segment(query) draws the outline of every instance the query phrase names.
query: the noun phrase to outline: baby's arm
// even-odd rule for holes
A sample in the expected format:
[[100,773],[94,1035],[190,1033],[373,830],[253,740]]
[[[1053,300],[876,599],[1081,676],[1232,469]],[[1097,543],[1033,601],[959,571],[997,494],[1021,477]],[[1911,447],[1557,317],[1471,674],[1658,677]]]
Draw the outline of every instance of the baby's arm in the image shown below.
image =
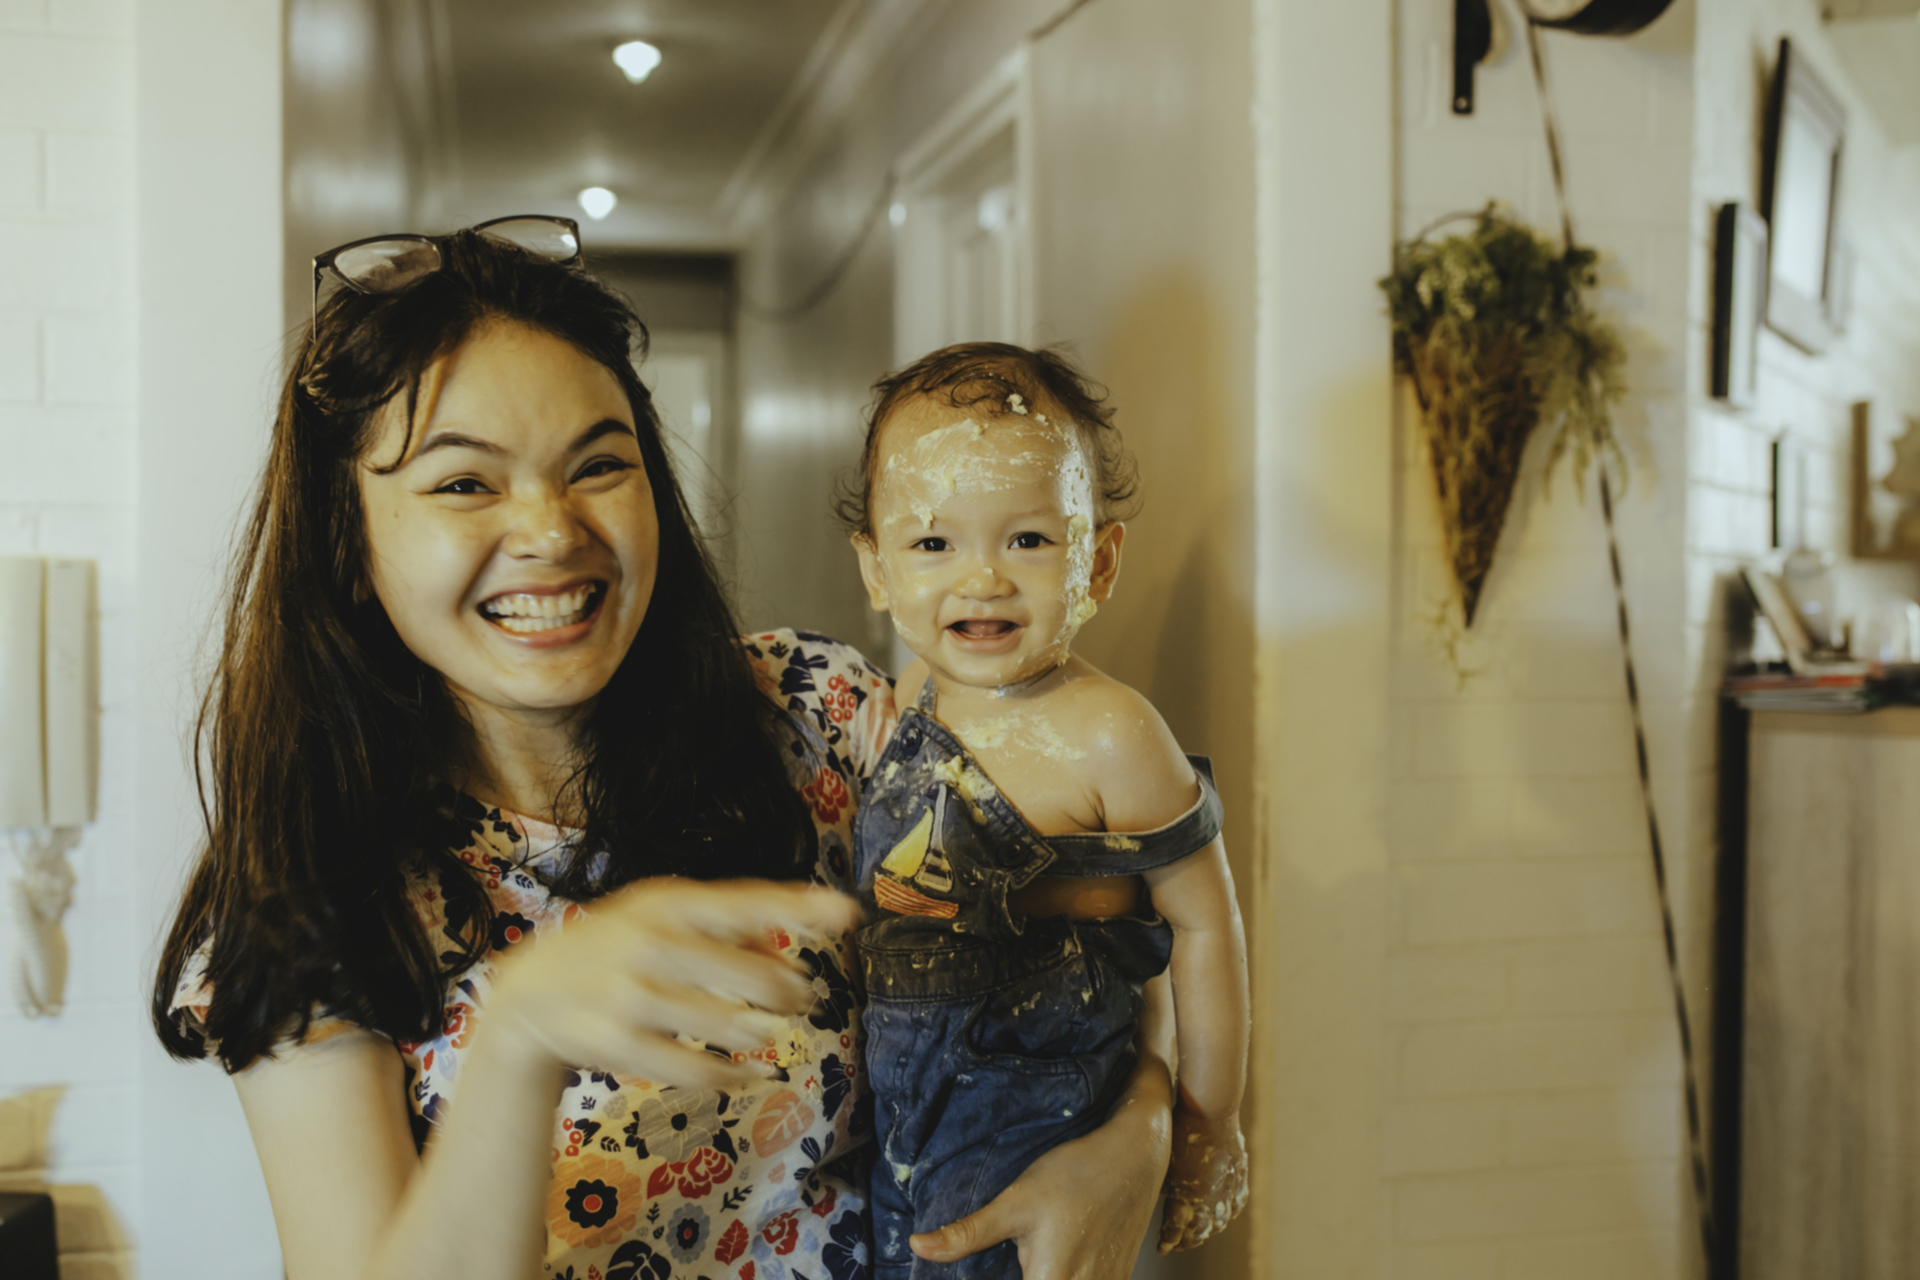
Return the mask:
[[1160,1252],[1193,1247],[1221,1229],[1244,1208],[1247,1197],[1247,1159],[1239,1123],[1249,1041],[1250,1019],[1245,938],[1222,840],[1217,838],[1207,847],[1167,867],[1147,873],[1154,908],[1173,925],[1175,938],[1170,968],[1174,987],[1178,1046],[1178,1090],[1175,1105],[1173,1147]]
[[[1153,906],[1175,929],[1171,964],[1178,1052],[1173,1149],[1160,1251],[1194,1247],[1225,1226],[1247,1203],[1247,1159],[1238,1121],[1251,1031],[1245,937],[1222,839],[1216,837],[1208,846],[1146,876]],[[1125,701],[1129,712],[1112,718],[1127,729],[1116,735],[1100,788],[1107,830],[1151,831],[1188,811],[1200,792],[1192,767],[1157,713],[1137,694],[1120,686],[1106,692]]]

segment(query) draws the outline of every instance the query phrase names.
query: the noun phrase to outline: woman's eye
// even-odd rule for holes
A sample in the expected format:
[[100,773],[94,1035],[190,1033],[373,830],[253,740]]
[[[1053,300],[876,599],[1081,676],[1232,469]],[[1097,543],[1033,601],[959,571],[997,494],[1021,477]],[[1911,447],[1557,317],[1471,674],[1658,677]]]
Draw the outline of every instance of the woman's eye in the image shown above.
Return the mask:
[[918,540],[912,544],[913,549],[931,552],[941,552],[949,549],[949,545],[946,539],[938,537],[926,537]]
[[576,481],[588,479],[633,469],[634,464],[617,458],[606,457],[595,459],[586,464],[575,477]]
[[484,494],[490,492],[482,482],[472,477],[461,477],[441,486],[433,491],[437,494],[450,494],[468,496]]
[[1037,549],[1050,544],[1050,540],[1045,535],[1035,532],[1024,532],[1014,536],[1009,545],[1013,549],[1029,550]]

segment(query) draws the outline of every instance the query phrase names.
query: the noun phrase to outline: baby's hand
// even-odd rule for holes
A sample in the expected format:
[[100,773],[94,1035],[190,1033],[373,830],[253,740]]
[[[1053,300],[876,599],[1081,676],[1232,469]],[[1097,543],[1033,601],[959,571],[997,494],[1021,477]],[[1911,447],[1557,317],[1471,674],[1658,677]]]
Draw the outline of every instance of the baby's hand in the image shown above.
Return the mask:
[[1173,1115],[1173,1147],[1166,1185],[1166,1205],[1158,1249],[1161,1254],[1195,1248],[1220,1231],[1245,1208],[1248,1197],[1248,1161],[1237,1114],[1217,1121],[1176,1105]]

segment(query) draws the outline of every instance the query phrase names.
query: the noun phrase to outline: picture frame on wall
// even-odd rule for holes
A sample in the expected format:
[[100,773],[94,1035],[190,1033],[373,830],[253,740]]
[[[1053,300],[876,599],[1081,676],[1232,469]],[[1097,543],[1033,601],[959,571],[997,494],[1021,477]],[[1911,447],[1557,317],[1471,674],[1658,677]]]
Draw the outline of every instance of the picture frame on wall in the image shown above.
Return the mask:
[[1712,338],[1712,394],[1737,408],[1752,408],[1756,401],[1758,333],[1764,317],[1768,263],[1768,229],[1766,223],[1750,208],[1734,202],[1721,205],[1716,218],[1716,257]]
[[1788,40],[1782,38],[1768,107],[1762,173],[1762,209],[1769,231],[1769,267],[1765,309],[1766,324],[1809,353],[1823,353],[1834,337],[1836,279],[1833,267],[1839,184],[1847,115],[1839,99]]
[[1804,674],[1811,668],[1813,646],[1800,615],[1779,579],[1775,575],[1756,565],[1749,565],[1742,568],[1742,577],[1757,608],[1770,624],[1779,640],[1793,674]]
[[1920,562],[1920,416],[1886,412],[1875,415],[1871,402],[1861,401],[1852,405],[1851,496],[1851,556],[1860,560]]

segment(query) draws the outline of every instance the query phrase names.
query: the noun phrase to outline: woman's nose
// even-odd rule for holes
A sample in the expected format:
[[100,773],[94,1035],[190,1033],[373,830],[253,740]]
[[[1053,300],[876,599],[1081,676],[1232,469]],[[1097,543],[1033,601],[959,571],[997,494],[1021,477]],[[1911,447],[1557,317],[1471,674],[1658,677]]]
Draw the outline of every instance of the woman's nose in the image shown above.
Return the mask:
[[562,497],[547,495],[518,505],[505,545],[506,552],[516,558],[562,562],[587,543],[587,532],[570,503]]

